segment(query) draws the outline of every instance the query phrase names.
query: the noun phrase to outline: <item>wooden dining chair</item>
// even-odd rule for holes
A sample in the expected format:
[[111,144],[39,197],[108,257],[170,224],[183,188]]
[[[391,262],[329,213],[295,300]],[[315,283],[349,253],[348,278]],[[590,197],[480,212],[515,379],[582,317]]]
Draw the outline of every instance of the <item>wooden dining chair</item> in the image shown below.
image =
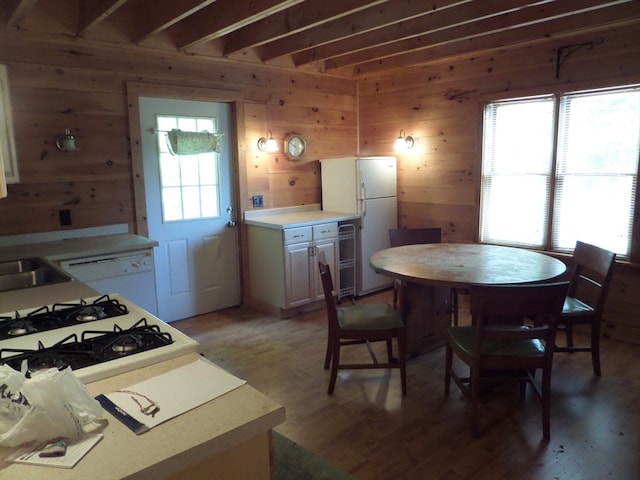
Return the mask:
[[[449,395],[451,378],[460,387],[461,391],[471,399],[471,426],[473,438],[480,436],[480,418],[479,397],[482,385],[491,382],[515,381],[520,384],[520,393],[524,396],[527,384],[531,384],[541,401],[543,433],[545,439],[550,440],[550,392],[552,365],[557,320],[562,310],[562,306],[569,287],[569,281],[544,284],[497,286],[472,286],[470,290],[470,308],[473,322],[471,326],[451,326],[448,331],[445,358],[445,395]],[[453,367],[454,354],[470,368],[468,376],[459,376]],[[536,326],[524,326],[523,321],[528,318],[536,319]],[[535,377],[536,369],[543,370],[540,384]]]
[[[566,341],[565,347],[556,345],[555,352],[591,352],[593,369],[595,375],[601,375],[600,352],[600,340],[601,318],[614,270],[616,254],[607,250],[593,245],[578,241],[575,247],[573,258],[573,264],[569,291],[564,303],[563,310],[558,322],[558,330],[565,331]],[[590,345],[574,345],[573,326],[579,324],[590,324]]]
[[[333,394],[337,378],[338,369],[361,369],[396,368],[400,369],[402,393],[406,394],[406,332],[400,313],[387,303],[363,303],[337,307],[330,269],[327,263],[320,261],[318,263],[322,282],[328,321],[328,333],[327,346],[324,366],[325,370],[331,368],[328,394]],[[342,346],[365,344],[372,359],[372,363],[342,363],[340,355]],[[379,363],[370,343],[386,341],[387,361],[383,363]],[[398,359],[394,358],[392,342],[395,338],[398,348]]]

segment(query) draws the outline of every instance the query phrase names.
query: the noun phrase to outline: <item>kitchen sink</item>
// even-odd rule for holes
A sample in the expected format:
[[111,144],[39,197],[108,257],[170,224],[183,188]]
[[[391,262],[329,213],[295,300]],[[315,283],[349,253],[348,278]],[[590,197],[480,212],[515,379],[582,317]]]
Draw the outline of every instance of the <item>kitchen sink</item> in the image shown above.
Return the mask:
[[72,277],[68,275],[44,259],[38,257],[0,262],[0,292],[15,290],[33,287],[42,286],[71,281]]
[[32,271],[42,266],[42,262],[39,262],[38,259],[32,258],[27,259],[23,259],[1,262],[0,265],[0,275],[4,275],[27,272]]

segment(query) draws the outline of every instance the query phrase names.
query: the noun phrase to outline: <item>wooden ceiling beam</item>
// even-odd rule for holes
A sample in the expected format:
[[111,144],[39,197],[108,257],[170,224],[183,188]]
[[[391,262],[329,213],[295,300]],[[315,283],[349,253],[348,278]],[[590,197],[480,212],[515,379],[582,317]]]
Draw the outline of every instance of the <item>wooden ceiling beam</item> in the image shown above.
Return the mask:
[[81,36],[89,29],[103,21],[129,0],[80,0],[79,21],[77,35]]
[[570,4],[566,2],[556,2],[528,7],[506,14],[435,31],[431,33],[389,44],[371,48],[365,51],[348,54],[328,60],[326,67],[330,69],[337,68],[369,62],[378,59],[382,59],[444,44],[479,38],[485,36],[533,24],[543,24],[549,20],[569,17],[581,12],[600,10],[605,9],[622,1],[628,2],[633,0],[618,0],[604,4],[601,0],[573,0]]
[[228,55],[239,51],[273,41],[309,28],[314,27],[347,15],[353,14],[365,9],[389,1],[387,0],[343,0],[339,1],[321,0],[306,0],[305,2],[241,28],[227,35],[225,39],[224,54]]
[[459,4],[469,2],[473,0],[443,0],[429,4],[429,8],[425,8],[425,0],[391,0],[383,4],[375,6],[354,14],[345,16],[317,27],[268,43],[263,46],[261,57],[263,61],[267,61],[312,47],[321,45],[387,26],[395,23],[409,20],[413,18],[432,13]]
[[[415,67],[432,62],[440,62],[456,58],[466,58],[492,52],[497,49],[517,46],[521,47],[562,38],[573,37],[580,34],[596,33],[617,26],[640,24],[640,3],[636,1],[604,9],[593,10],[579,14],[555,19],[542,23],[523,26],[483,36],[463,39],[455,42],[443,43],[436,46],[391,57],[367,62],[356,65],[351,72],[353,76],[359,77],[396,69]],[[326,65],[327,70],[332,70],[334,65]]]
[[38,0],[5,0],[0,5],[0,9],[4,23],[8,26],[18,26],[31,10]]
[[224,36],[238,29],[251,24],[263,18],[274,14],[300,3],[305,0],[253,0],[249,3],[238,0],[218,0],[197,12],[178,24],[181,32],[177,49],[184,49]]
[[[387,27],[351,37],[341,41],[331,43],[301,51],[293,55],[294,65],[299,66],[356,52],[362,52],[374,46],[388,44],[402,40],[439,31],[453,26],[476,21],[480,18],[484,18],[505,14],[516,9],[531,5],[531,0],[502,0],[497,1],[473,3],[456,6],[404,22],[391,25]],[[549,2],[554,0],[545,0]]]
[[156,0],[144,0],[141,4],[136,7],[136,28],[135,43],[140,43],[150,36],[167,29],[173,25],[185,19],[196,12],[216,1],[217,0],[181,0],[178,2],[159,2]]

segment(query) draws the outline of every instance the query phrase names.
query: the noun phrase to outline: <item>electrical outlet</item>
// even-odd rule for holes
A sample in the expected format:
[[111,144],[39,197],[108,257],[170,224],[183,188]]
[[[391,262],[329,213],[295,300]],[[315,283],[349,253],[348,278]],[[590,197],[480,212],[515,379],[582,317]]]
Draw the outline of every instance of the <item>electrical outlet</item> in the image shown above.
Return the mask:
[[263,196],[261,195],[254,195],[252,198],[253,208],[263,207]]
[[68,226],[72,224],[70,210],[66,209],[59,211],[59,217],[60,225],[63,226]]

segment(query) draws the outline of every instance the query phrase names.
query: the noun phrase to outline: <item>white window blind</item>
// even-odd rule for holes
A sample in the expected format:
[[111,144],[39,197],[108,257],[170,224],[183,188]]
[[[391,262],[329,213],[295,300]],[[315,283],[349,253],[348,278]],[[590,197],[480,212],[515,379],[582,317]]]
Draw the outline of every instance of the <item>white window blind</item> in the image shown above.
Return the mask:
[[554,97],[541,98],[492,103],[485,108],[481,200],[481,227],[480,238],[482,242],[532,247],[543,247],[549,210],[552,164]]
[[[486,105],[484,119],[480,233],[481,242],[550,249],[556,251],[571,251],[578,239],[616,252],[620,257],[628,258],[630,254],[640,145],[640,87],[572,94],[495,102]],[[559,125],[554,159],[554,125]]]
[[640,142],[640,89],[630,89],[615,92],[579,94],[563,96],[560,105],[557,174],[552,242],[552,250],[572,250],[577,239],[598,245],[628,258],[630,250]]

